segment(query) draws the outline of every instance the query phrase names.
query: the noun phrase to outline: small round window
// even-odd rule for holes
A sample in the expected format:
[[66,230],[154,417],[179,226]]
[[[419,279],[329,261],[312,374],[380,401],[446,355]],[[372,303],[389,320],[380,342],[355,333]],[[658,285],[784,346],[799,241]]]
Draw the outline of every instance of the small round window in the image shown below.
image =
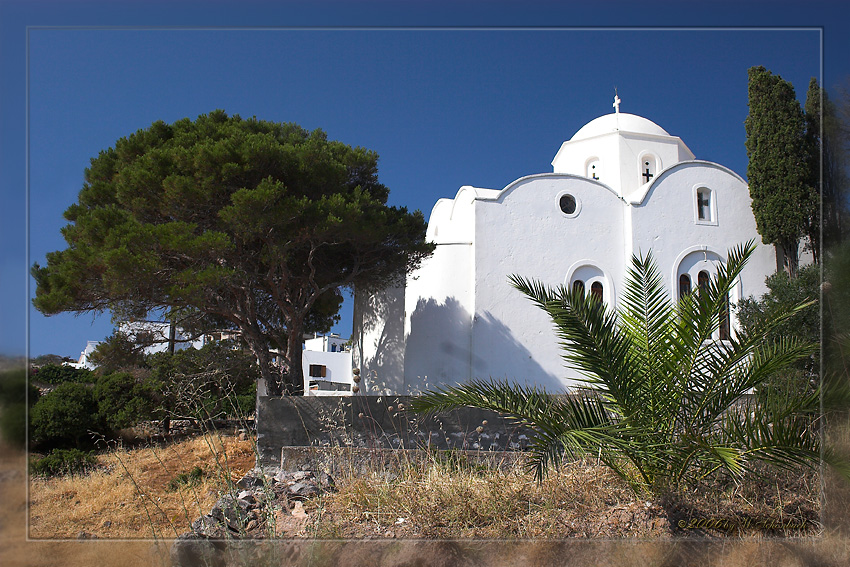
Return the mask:
[[564,213],[568,215],[572,215],[576,212],[577,208],[577,204],[576,200],[574,196],[569,194],[565,194],[560,197],[559,204],[560,208]]

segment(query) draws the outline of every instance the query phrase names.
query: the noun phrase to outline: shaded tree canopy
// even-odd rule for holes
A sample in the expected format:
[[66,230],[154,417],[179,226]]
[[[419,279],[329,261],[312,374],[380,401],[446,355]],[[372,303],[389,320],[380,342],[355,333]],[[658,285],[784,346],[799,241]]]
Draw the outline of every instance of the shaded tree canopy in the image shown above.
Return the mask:
[[[258,360],[263,378],[292,394],[301,391],[301,344],[305,323],[328,326],[341,302],[341,288],[378,288],[397,281],[434,249],[424,240],[426,225],[422,212],[387,206],[388,189],[378,181],[376,153],[329,139],[321,130],[308,131],[298,126],[230,116],[219,110],[193,120],[183,119],[170,125],[161,121],[120,140],[91,160],[78,201],[64,212],[69,223],[61,231],[69,247],[48,254],[46,266],[33,265],[32,272],[37,284],[34,305],[45,314],[107,310],[141,318],[156,310],[173,320],[185,314],[238,329]],[[271,350],[277,351],[284,364],[275,367]]]
[[848,228],[847,213],[847,164],[848,148],[850,148],[850,122],[847,118],[850,111],[850,100],[846,92],[839,91],[838,103],[833,102],[814,77],[810,82],[805,105],[806,127],[810,146],[813,152],[812,170],[816,182],[819,173],[822,201],[822,221],[817,224],[817,218],[812,220],[810,234],[815,235],[822,232],[822,247],[828,250],[836,246],[847,237]]
[[813,173],[813,139],[807,135],[805,117],[791,84],[759,65],[749,69],[749,113],[745,121],[748,162],[747,173],[754,216],[764,244],[774,244],[781,253],[785,270],[792,276],[797,272],[799,239],[807,235],[813,226],[818,226],[819,195],[817,177]]
[[104,374],[124,368],[144,366],[144,350],[147,345],[143,343],[139,343],[122,331],[117,330],[98,344],[88,357],[88,361],[97,368],[99,373]]

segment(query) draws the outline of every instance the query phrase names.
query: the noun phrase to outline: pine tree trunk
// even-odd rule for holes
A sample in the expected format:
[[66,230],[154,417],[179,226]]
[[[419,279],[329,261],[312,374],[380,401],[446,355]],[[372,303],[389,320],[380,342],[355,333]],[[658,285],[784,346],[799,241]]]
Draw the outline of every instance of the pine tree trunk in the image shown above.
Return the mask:
[[302,359],[303,327],[302,321],[290,324],[287,342],[287,357],[289,361],[289,368],[284,378],[285,382],[284,387],[284,394],[295,395],[304,395],[304,389]]
[[[265,343],[259,340],[255,337],[251,337],[248,333],[243,333],[243,338],[256,358],[260,373],[260,379],[265,385],[265,395],[271,396],[280,395],[281,385],[281,377],[279,372],[273,363],[271,354],[265,346]],[[257,392],[259,396],[263,395],[263,388],[258,384]]]
[[798,269],[799,259],[798,253],[799,241],[786,241],[775,245],[777,260],[777,272],[781,270],[786,272],[790,279],[796,278]]

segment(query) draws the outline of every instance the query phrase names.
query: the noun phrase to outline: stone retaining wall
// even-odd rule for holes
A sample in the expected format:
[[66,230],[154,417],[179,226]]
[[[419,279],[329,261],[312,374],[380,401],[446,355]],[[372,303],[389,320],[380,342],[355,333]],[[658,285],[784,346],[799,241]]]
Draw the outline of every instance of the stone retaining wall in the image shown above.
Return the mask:
[[379,449],[453,449],[467,451],[514,451],[526,448],[531,436],[528,431],[493,412],[471,408],[464,408],[427,417],[407,411],[410,396],[283,397],[259,396],[257,408],[257,425],[259,456],[257,465],[263,467],[281,466],[281,452],[284,447],[345,447]]
[[269,465],[263,472],[275,472],[294,473],[298,471],[323,471],[333,476],[342,477],[349,475],[366,475],[374,471],[384,471],[388,478],[394,478],[409,466],[427,465],[432,462],[475,468],[509,470],[525,458],[526,454],[518,451],[482,450],[466,450],[436,451],[424,449],[399,449],[343,447],[306,447],[284,446],[280,452],[280,464]]

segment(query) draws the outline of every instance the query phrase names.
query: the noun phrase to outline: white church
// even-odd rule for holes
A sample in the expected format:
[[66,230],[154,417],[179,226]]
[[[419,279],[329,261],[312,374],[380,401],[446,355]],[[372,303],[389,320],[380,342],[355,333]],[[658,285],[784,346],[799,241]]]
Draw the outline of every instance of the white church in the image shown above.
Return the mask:
[[[553,286],[579,287],[602,298],[609,306],[618,306],[631,256],[652,252],[672,299],[688,292],[712,275],[731,247],[755,238],[758,247],[730,296],[730,303],[766,292],[765,278],[776,270],[774,247],[762,244],[751,209],[748,185],[739,175],[719,164],[697,159],[683,141],[648,119],[619,111],[620,99],[615,97],[614,112],[587,123],[559,148],[552,161],[553,171],[521,177],[501,190],[462,186],[453,199],[439,199],[431,212],[426,239],[436,244],[435,253],[407,278],[405,287],[367,296],[355,295],[352,364],[361,370],[361,393],[413,394],[434,387],[488,377],[544,386],[550,391],[561,391],[575,385],[579,373],[564,366],[552,323],[546,314],[508,283],[512,273]],[[734,310],[717,334],[735,333]]]

